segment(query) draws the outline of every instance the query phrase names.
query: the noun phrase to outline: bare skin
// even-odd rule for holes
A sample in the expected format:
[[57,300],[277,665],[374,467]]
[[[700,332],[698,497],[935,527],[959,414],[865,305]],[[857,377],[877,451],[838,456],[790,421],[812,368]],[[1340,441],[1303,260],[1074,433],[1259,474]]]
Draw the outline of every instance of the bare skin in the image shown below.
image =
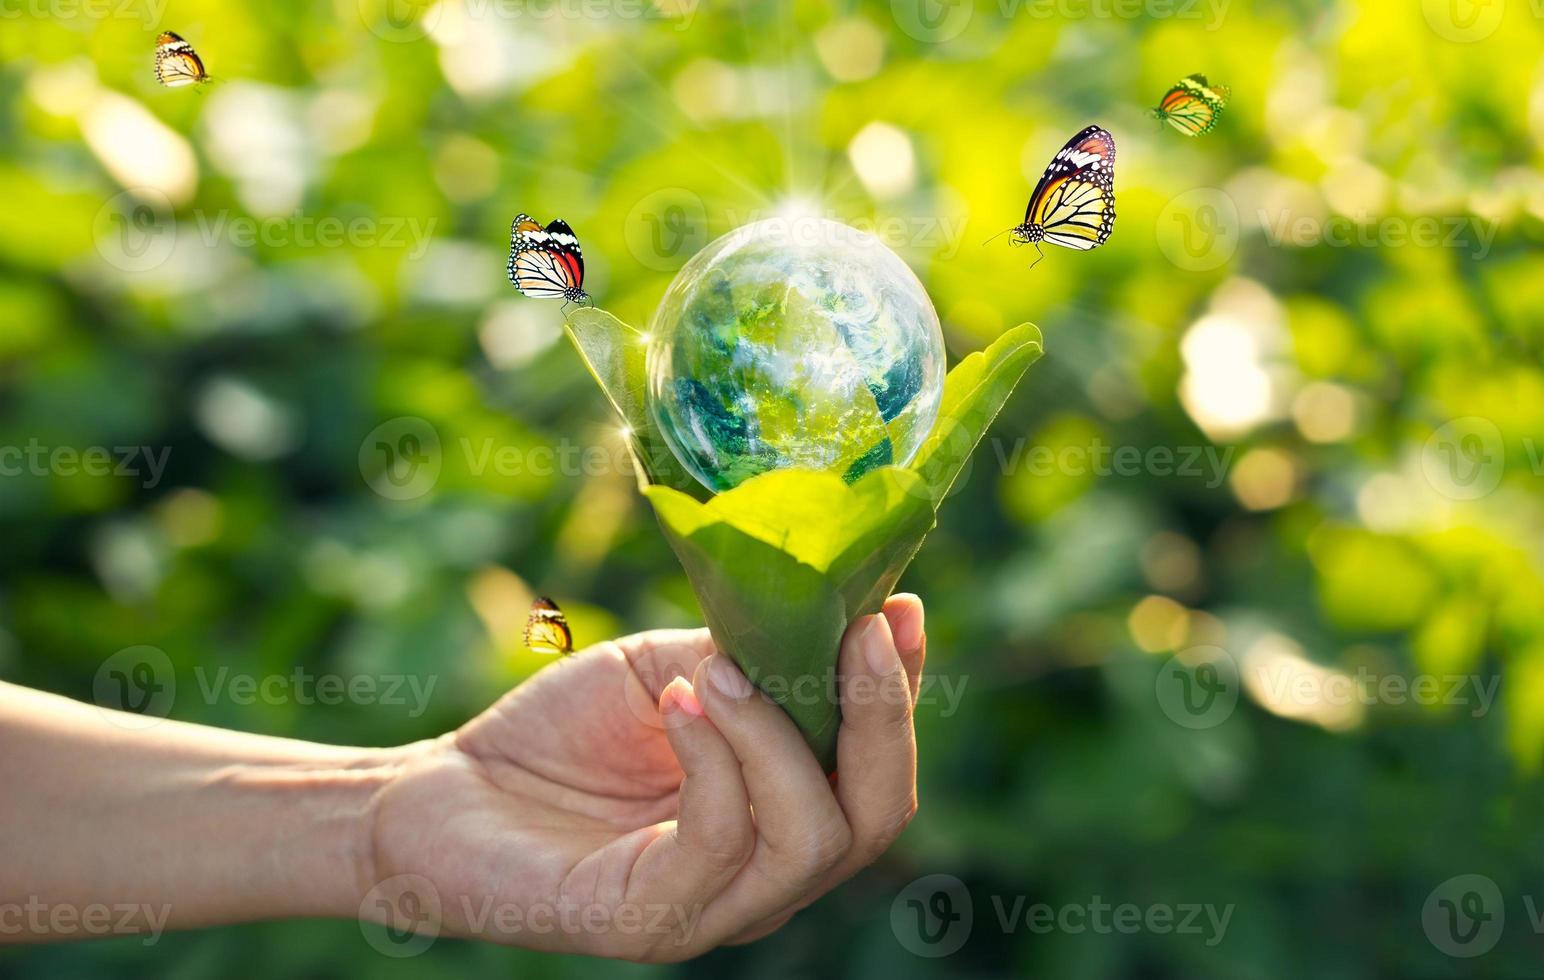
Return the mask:
[[[925,653],[922,605],[915,596],[899,595],[847,631],[838,666],[843,713],[836,776],[826,776],[783,711],[754,690],[728,659],[716,654],[706,631],[653,631],[597,645],[546,668],[459,729],[433,740],[391,749],[341,748],[166,722],[138,730],[123,726],[102,709],[0,683],[0,869],[0,941],[51,940],[296,916],[358,917],[421,933],[475,937],[523,947],[650,961],[673,961],[772,932],[800,909],[877,858],[905,828],[916,808],[913,708]],[[80,913],[104,904],[123,913],[101,932],[83,927]]]

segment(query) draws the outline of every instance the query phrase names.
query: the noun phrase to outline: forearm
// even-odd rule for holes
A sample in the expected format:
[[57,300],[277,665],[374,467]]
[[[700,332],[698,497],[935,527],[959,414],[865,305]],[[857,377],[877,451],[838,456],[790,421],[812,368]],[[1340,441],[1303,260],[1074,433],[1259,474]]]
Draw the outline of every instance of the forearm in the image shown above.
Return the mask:
[[288,916],[353,916],[370,884],[370,803],[403,757],[403,751],[342,748],[219,730],[167,720],[141,729],[115,723],[106,710],[0,682],[0,942],[85,935],[81,915],[109,907],[111,931],[147,934],[173,928]]

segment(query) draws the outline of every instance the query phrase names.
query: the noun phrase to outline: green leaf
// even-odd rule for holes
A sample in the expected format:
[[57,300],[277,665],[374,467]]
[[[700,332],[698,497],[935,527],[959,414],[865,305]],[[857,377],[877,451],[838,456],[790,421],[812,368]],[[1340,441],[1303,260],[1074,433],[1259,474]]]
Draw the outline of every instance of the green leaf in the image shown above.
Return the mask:
[[710,492],[687,473],[669,449],[647,409],[646,343],[644,334],[605,311],[589,307],[581,307],[565,319],[564,329],[605,396],[628,430],[630,447],[640,487],[656,484],[672,487],[698,499],[706,499]]
[[[771,543],[740,529],[685,495],[668,487],[654,486],[646,489],[666,536],[688,576],[718,648],[789,713],[826,769],[834,768],[838,714],[834,708],[835,655],[849,620],[842,600],[821,572]],[[824,480],[824,475],[805,471],[795,475]]]
[[[848,625],[861,616],[878,611],[935,523],[937,508],[1025,370],[1042,353],[1039,331],[1028,323],[1006,333],[985,351],[967,357],[948,375],[936,424],[911,467],[880,466],[850,485],[834,474],[800,470],[772,470],[706,500],[681,468],[647,456],[645,493],[690,581],[718,647],[789,713],[824,766],[834,768],[839,716],[835,679],[840,640]],[[569,321],[569,334],[641,446],[664,447],[644,405],[643,356],[636,332],[601,311],[581,310]]]
[[985,350],[968,355],[947,376],[937,422],[910,466],[927,484],[935,506],[944,499],[976,446],[1029,366],[1043,354],[1041,334],[1033,324],[1026,323],[1004,333]]

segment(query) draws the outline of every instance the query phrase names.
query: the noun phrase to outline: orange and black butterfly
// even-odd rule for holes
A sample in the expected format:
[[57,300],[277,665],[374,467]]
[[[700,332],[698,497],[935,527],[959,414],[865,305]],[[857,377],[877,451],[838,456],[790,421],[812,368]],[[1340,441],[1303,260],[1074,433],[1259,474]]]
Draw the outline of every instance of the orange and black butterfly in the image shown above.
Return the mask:
[[1181,80],[1166,92],[1159,105],[1151,112],[1156,119],[1167,122],[1182,133],[1191,136],[1203,135],[1213,129],[1230,95],[1228,88],[1220,85],[1212,86],[1202,74],[1193,74]]
[[155,52],[155,69],[157,81],[170,88],[204,83],[210,80],[202,61],[190,44],[177,34],[163,31],[158,37]]
[[554,601],[545,597],[538,597],[532,605],[524,630],[525,645],[535,652],[557,655],[565,655],[573,651],[572,634],[565,616]]
[[590,298],[583,288],[584,262],[577,238],[568,223],[556,218],[544,227],[523,212],[513,221],[507,274],[512,284],[524,295],[539,298],[560,298],[568,302],[587,302]]
[[1044,242],[1078,250],[1089,250],[1103,244],[1111,233],[1116,213],[1113,187],[1115,144],[1111,134],[1098,126],[1089,126],[1068,141],[1047,166],[1029,201],[1023,223],[1009,230],[1013,244],[1033,244],[1038,248]]

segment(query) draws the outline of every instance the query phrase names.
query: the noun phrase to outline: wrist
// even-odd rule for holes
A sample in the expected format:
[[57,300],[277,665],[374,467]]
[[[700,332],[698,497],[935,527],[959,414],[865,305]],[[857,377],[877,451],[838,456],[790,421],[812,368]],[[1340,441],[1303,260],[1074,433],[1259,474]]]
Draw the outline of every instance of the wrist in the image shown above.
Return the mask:
[[365,895],[375,882],[374,833],[379,798],[419,747],[412,745],[395,748],[328,750],[323,758],[297,762],[246,762],[210,772],[209,784],[231,793],[238,806],[253,814],[249,852],[238,856],[235,871],[244,877],[256,904],[251,917],[356,917]]

